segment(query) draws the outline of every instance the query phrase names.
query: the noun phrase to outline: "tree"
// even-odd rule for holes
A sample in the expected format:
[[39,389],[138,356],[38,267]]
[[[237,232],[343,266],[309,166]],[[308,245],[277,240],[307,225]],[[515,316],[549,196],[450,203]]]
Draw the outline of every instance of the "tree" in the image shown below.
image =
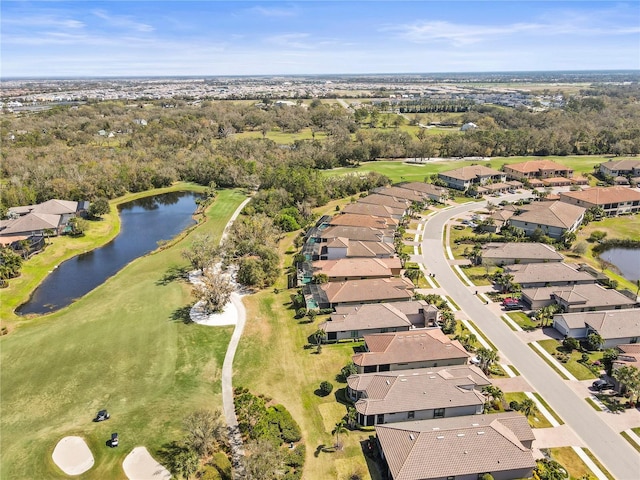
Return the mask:
[[186,433],[185,443],[201,457],[211,454],[222,441],[224,434],[224,427],[221,418],[221,414],[219,410],[212,411],[202,409],[194,412],[185,418],[184,423],[184,429]]
[[76,236],[83,236],[88,227],[88,222],[84,219],[77,217],[73,217],[68,221],[68,225],[71,230],[71,235]]
[[586,242],[582,241],[580,241],[573,246],[573,252],[578,255],[583,255],[587,252],[588,248],[588,246]]
[[204,271],[201,279],[202,283],[199,283],[194,286],[194,292],[197,298],[204,302],[204,308],[206,312],[211,313],[221,312],[226,304],[230,301],[231,295],[235,288],[228,275],[208,269]]
[[476,354],[479,360],[479,366],[484,373],[487,374],[493,364],[499,361],[499,357],[496,351],[485,347],[481,347],[477,349]]
[[580,342],[576,339],[572,337],[567,337],[562,341],[563,346],[567,351],[571,352],[574,350],[578,350],[580,347]]
[[348,406],[347,408],[346,421],[350,429],[354,429],[357,423],[358,418],[358,414],[356,409],[352,406]]
[[322,395],[322,396],[326,396],[330,394],[333,390],[333,386],[330,382],[326,381],[324,381],[320,383],[320,385],[319,390]]
[[333,433],[331,434],[336,436],[336,442],[335,446],[338,450],[342,450],[342,446],[340,442],[340,435],[344,433],[345,434],[348,432],[345,421],[341,420],[337,423],[336,423],[335,427],[332,432]]
[[247,455],[243,459],[247,480],[272,480],[281,476],[284,470],[284,455],[281,449],[265,439],[260,439],[246,444]]
[[611,349],[607,349],[603,352],[602,361],[603,365],[607,375],[612,376],[612,371],[613,363],[618,357],[618,350],[609,348]]
[[526,417],[529,417],[537,412],[537,407],[534,401],[530,398],[526,398],[518,405],[520,406],[519,411],[523,413]]
[[194,239],[190,247],[182,251],[181,255],[190,262],[193,269],[198,270],[202,270],[213,265],[219,254],[219,249],[213,238],[208,234],[201,234],[194,237]]
[[319,329],[314,332],[311,336],[316,346],[320,346],[323,341],[327,337],[327,333],[323,330]]
[[630,394],[630,403],[635,404],[635,403],[640,395],[640,369],[630,365],[626,365],[613,370],[613,378],[616,379],[624,390]]
[[491,403],[495,404],[504,398],[504,393],[498,386],[488,385],[482,388],[482,393],[486,395]]
[[108,199],[104,197],[100,197],[91,202],[88,211],[89,215],[94,218],[100,217],[109,213],[110,211],[110,205]]
[[343,367],[342,368],[339,375],[337,379],[343,383],[344,383],[348,380],[347,379],[349,376],[357,374],[357,369],[356,365],[352,362],[349,362],[348,364]]
[[604,344],[604,340],[602,336],[597,333],[593,332],[595,333],[590,333],[587,338],[587,342],[591,350],[600,350],[603,344]]
[[540,480],[563,480],[569,478],[569,476],[565,468],[561,464],[556,461],[548,459],[537,460],[537,464],[534,470],[534,478],[538,478]]
[[188,479],[197,471],[199,464],[199,459],[197,453],[184,445],[172,444],[170,450],[165,453],[168,468],[173,473]]

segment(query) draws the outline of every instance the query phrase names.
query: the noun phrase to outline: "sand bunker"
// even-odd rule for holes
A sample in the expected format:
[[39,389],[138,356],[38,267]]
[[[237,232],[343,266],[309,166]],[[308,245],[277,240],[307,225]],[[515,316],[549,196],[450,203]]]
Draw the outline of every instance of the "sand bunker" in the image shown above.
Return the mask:
[[[232,301],[226,304],[222,312],[209,314],[204,309],[204,301],[199,301],[191,308],[190,315],[190,319],[195,323],[210,326],[215,326],[236,325],[238,313],[237,308]],[[202,274],[197,271],[189,272],[189,281],[194,284],[202,283],[200,279]]]
[[125,459],[123,463],[123,468],[126,475],[130,480],[167,480],[171,478],[170,472],[153,458],[145,447],[135,447]]
[[79,475],[90,469],[94,464],[94,458],[90,450],[85,441],[81,437],[73,436],[69,436],[61,439],[56,446],[52,456],[53,460],[60,469],[68,475]]

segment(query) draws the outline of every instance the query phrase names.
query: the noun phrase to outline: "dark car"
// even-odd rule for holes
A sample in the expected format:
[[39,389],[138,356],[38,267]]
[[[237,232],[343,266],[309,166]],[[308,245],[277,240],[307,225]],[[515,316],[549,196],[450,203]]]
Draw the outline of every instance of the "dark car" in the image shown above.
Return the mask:
[[505,298],[502,303],[506,310],[517,310],[522,308],[522,306],[519,301],[518,299],[512,298]]
[[110,414],[106,411],[108,410],[100,410],[97,414],[95,418],[94,417],[94,422],[100,422],[106,420],[110,418]]
[[602,379],[598,379],[592,383],[592,387],[593,389],[598,391],[610,389],[614,388],[614,385]]

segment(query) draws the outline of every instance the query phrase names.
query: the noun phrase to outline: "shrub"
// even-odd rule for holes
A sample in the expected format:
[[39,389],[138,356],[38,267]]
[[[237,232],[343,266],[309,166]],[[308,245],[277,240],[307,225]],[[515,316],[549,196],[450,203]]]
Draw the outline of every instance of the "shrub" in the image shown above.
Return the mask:
[[333,390],[333,386],[330,382],[326,381],[322,381],[319,389],[322,396],[326,396],[330,394]]
[[296,310],[296,313],[295,318],[301,318],[305,317],[307,313],[307,309],[305,308],[300,308]]
[[585,363],[587,363],[589,360],[589,355],[585,353],[582,353],[581,357],[580,362]]
[[303,466],[305,459],[306,450],[304,445],[298,445],[293,449],[291,449],[287,457],[286,464],[289,466],[296,468]]
[[203,467],[202,472],[200,476],[200,480],[224,480],[220,473],[219,472],[215,467],[207,465],[207,466]]
[[213,455],[210,464],[212,466],[217,470],[220,476],[221,480],[232,480],[232,465],[227,455],[223,452],[218,452]]
[[570,352],[574,350],[575,350],[579,349],[580,345],[579,341],[577,339],[570,337],[568,337],[563,340],[562,344],[564,348]]
[[291,415],[283,405],[277,405],[272,408],[275,413],[275,418],[277,419],[280,431],[280,436],[284,442],[290,443],[299,441],[301,438],[301,430]]
[[348,377],[357,373],[357,368],[353,362],[350,362],[342,368],[340,372],[337,376],[337,380],[342,383],[346,382]]
[[597,231],[593,231],[588,239],[591,242],[598,242],[602,240],[607,236],[607,232],[596,230]]
[[520,403],[514,400],[509,403],[509,407],[511,410],[518,411],[520,410]]

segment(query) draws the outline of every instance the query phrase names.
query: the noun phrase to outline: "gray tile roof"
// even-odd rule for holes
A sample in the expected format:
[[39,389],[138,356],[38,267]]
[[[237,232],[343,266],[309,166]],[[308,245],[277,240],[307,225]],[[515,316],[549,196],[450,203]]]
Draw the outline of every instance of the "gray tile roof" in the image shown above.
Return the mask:
[[640,310],[636,309],[627,309],[623,310],[618,310],[591,312],[566,313],[557,315],[558,318],[563,318],[566,324],[571,328],[583,328],[587,326],[596,331],[605,339],[611,339],[633,337],[640,337]]
[[30,213],[13,220],[9,220],[3,223],[4,228],[1,231],[2,235],[29,233],[31,232],[58,228],[61,221],[61,215],[41,213]]
[[348,378],[348,384],[351,389],[365,393],[364,397],[356,402],[355,407],[360,414],[369,415],[415,411],[468,406],[482,406],[486,399],[479,391],[482,387],[490,384],[489,380],[477,367],[470,365],[453,366],[438,370],[438,368],[354,375]]
[[532,432],[524,415],[513,413],[503,413],[478,416],[460,417],[380,425],[376,425],[376,433],[394,480],[421,480],[445,478],[449,476],[472,475],[487,472],[506,472],[525,469],[531,469],[536,465],[531,449],[525,447],[522,442],[528,442],[534,439]]
[[511,217],[511,222],[518,221],[563,228],[571,228],[587,209],[581,207],[558,201],[553,202],[538,202],[522,206],[522,212]]
[[513,282],[523,284],[543,282],[547,283],[570,282],[575,281],[596,283],[596,278],[586,272],[580,271],[564,263],[556,262],[548,263],[530,263],[509,265],[504,267],[504,271],[513,275]]
[[424,314],[419,313],[419,309],[438,309],[422,301],[412,301],[408,302],[400,302],[356,305],[352,306],[338,306],[335,313],[330,316],[331,320],[321,323],[318,327],[328,332],[334,332],[383,328],[395,328],[404,327],[408,328],[413,325],[420,324],[424,325]]
[[460,359],[467,359],[471,356],[457,340],[452,340],[448,337],[438,328],[431,329],[418,329],[405,332],[386,333],[365,335],[364,338],[368,351],[353,356],[354,363],[359,366],[364,366],[399,363],[409,363],[423,361],[434,361]]
[[483,258],[501,258],[520,259],[524,258],[529,259],[536,259],[554,261],[559,261],[563,259],[563,256],[550,246],[541,243],[521,242],[506,242],[504,243],[488,243],[483,246],[482,255]]

